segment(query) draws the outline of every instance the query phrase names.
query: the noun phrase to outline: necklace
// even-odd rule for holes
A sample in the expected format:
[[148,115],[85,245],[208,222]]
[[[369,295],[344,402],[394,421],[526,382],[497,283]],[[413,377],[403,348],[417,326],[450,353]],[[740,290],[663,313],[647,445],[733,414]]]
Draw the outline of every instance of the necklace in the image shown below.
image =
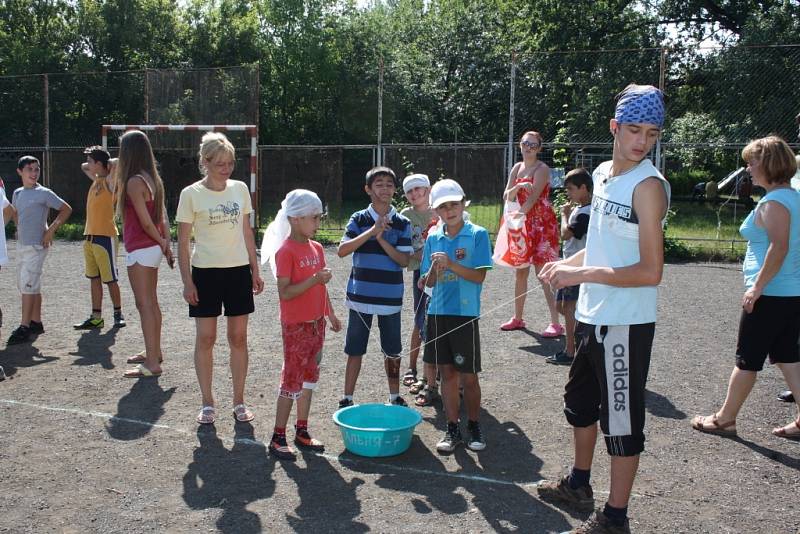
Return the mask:
[[226,190],[227,181],[220,186],[216,184],[212,187],[211,182],[207,176],[202,181],[203,186],[208,189],[212,191],[219,192]]

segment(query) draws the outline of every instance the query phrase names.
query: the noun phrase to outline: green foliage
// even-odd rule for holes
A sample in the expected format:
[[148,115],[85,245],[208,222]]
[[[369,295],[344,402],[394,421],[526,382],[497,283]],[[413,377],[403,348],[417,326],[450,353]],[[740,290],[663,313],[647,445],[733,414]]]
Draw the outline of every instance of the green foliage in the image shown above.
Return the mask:
[[671,187],[671,192],[673,196],[690,195],[694,186],[700,182],[705,182],[716,177],[713,174],[705,170],[699,169],[682,169],[682,170],[670,173],[669,172],[667,177]]

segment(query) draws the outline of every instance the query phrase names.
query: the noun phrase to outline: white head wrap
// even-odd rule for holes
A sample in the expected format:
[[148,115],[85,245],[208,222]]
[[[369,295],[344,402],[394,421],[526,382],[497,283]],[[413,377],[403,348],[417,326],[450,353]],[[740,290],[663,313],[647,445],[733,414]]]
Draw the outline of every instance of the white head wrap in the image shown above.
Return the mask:
[[268,226],[263,236],[261,248],[261,263],[269,262],[273,274],[277,279],[275,260],[275,255],[290,233],[291,228],[288,217],[300,217],[324,213],[322,203],[316,193],[303,189],[297,189],[288,193],[281,204],[281,208],[274,219]]

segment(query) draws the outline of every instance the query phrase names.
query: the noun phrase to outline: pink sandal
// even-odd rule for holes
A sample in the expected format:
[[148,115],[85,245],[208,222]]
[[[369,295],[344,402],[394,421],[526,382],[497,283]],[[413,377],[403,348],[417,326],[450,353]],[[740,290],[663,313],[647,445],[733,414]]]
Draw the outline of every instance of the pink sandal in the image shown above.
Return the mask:
[[500,326],[501,331],[509,331],[525,329],[526,328],[526,324],[524,320],[513,317],[510,320]]
[[553,338],[558,337],[564,335],[565,331],[564,327],[557,323],[550,323],[547,327],[541,334],[542,337],[549,338]]

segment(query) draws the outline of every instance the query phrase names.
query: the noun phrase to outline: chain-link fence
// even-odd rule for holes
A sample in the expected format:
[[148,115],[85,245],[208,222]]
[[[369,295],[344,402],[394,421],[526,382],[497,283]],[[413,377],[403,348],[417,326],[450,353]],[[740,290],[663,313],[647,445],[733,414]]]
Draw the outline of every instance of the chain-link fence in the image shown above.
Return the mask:
[[[430,78],[423,66],[406,64],[401,60],[366,59],[358,72],[344,73],[338,86],[305,85],[301,73],[292,79],[261,71],[257,65],[218,69],[163,70],[0,77],[0,174],[13,188],[16,178],[15,161],[26,152],[44,160],[44,182],[71,199],[78,213],[82,212],[85,186],[78,170],[83,146],[99,143],[100,124],[174,123],[259,124],[259,176],[262,221],[269,221],[286,192],[299,186],[317,190],[330,210],[327,224],[333,233],[350,212],[368,202],[363,190],[364,171],[378,163],[389,164],[402,176],[409,172],[425,172],[434,179],[445,176],[458,178],[473,201],[472,210],[481,213],[480,221],[493,231],[501,213],[500,199],[510,165],[519,158],[517,143],[524,130],[539,130],[546,140],[541,158],[554,168],[593,167],[611,155],[608,121],[613,112],[615,95],[628,83],[647,83],[664,88],[667,99],[667,121],[659,150],[652,155],[672,183],[675,197],[689,196],[697,182],[720,180],[741,165],[740,150],[750,139],[776,132],[797,147],[797,126],[793,118],[800,110],[800,45],[753,47],[536,52],[510,56],[507,62],[476,60],[469,68],[446,80]],[[197,178],[195,155],[199,134],[153,133],[152,140],[162,167],[176,197],[179,185]],[[248,166],[242,161],[237,167],[244,178]],[[248,145],[234,141],[244,151]]]

